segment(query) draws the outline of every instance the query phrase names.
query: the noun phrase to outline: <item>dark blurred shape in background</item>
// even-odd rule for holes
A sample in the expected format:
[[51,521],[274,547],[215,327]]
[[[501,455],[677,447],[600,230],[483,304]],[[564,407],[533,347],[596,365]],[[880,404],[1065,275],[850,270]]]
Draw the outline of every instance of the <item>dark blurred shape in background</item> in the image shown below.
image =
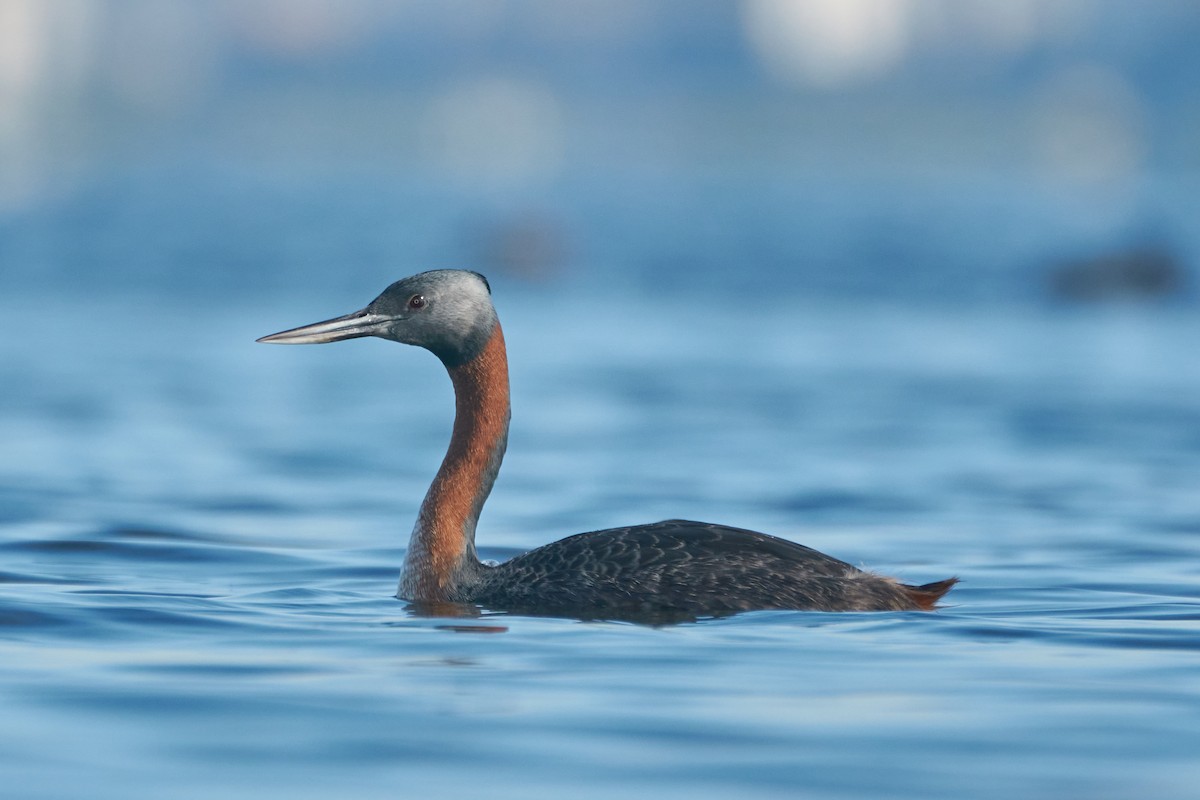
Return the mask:
[[1154,245],[1102,254],[1094,257],[1067,262],[1055,269],[1052,275],[1052,290],[1058,298],[1074,301],[1140,300],[1168,298],[1179,294],[1184,288],[1183,270],[1178,260],[1165,248]]
[[1148,220],[1176,246],[1177,271],[1192,272],[1200,252],[1195,184],[1200,155],[1200,8],[1191,2],[1122,3],[1027,0],[664,0],[397,2],[390,0],[129,0],[0,0],[0,279],[10,288],[95,291],[282,291],[334,264],[345,280],[360,284],[430,266],[494,266],[515,276],[651,287],[659,293],[684,284],[708,291],[734,274],[784,293],[985,301],[1036,300],[1044,284],[1026,265],[1047,263],[1055,253],[1114,250]]
[[495,274],[501,274],[536,283],[549,281],[557,277],[569,258],[566,232],[552,215],[530,210],[518,211],[510,215],[484,220],[470,231],[477,244],[474,262],[478,269]]

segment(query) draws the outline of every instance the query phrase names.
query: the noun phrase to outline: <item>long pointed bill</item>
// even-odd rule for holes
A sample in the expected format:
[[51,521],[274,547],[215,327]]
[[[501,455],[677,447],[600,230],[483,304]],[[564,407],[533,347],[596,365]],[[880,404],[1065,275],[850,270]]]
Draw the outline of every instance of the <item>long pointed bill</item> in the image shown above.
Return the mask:
[[256,342],[284,344],[310,344],[325,343],[380,334],[386,330],[386,324],[392,319],[387,316],[369,312],[365,309],[344,316],[284,331],[259,338]]

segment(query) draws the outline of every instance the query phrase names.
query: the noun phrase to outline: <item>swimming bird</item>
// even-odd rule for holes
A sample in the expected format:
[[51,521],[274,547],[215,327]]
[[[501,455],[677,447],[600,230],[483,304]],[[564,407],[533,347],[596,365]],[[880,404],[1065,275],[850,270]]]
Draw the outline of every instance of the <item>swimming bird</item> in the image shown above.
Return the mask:
[[506,347],[487,279],[479,273],[462,270],[433,270],[396,281],[365,308],[350,314],[263,337],[257,341],[282,344],[315,344],[371,336],[425,348],[439,358],[449,373],[456,396],[456,412],[448,451],[420,507],[400,577],[398,597],[420,605],[471,604],[495,611],[588,619],[674,621],[768,609],[845,611],[932,610],[957,578],[914,586],[878,575],[789,540],[729,526],[677,519],[577,534],[540,547],[496,565],[481,563],[475,549],[476,524],[497,476],[507,444],[510,418],[510,397]]

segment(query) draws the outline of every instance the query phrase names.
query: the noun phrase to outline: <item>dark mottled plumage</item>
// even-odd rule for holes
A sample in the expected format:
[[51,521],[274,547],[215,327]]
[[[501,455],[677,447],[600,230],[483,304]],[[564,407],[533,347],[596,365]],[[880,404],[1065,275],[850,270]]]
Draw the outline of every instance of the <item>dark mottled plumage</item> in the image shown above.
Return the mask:
[[686,520],[669,520],[657,523],[578,534],[544,546],[484,571],[460,599],[489,607],[519,612],[589,618],[642,619],[648,618],[685,619],[767,609],[848,610],[927,610],[953,581],[915,588],[859,569],[847,563],[794,542],[743,529]]
[[931,610],[956,579],[914,586],[868,572],[804,546],[760,533],[720,525],[678,520],[580,534],[549,544],[494,567],[479,563],[474,548],[476,522],[498,472],[508,438],[509,394],[506,350],[486,279],[474,271],[436,270],[397,281],[362,311],[265,337],[261,341],[293,344],[320,343],[371,335],[426,348],[442,359],[455,386],[457,412],[449,450],[422,504],[401,575],[398,595],[433,613],[444,613],[448,604],[477,604],[493,610],[542,615],[669,622],[762,609],[849,611]]

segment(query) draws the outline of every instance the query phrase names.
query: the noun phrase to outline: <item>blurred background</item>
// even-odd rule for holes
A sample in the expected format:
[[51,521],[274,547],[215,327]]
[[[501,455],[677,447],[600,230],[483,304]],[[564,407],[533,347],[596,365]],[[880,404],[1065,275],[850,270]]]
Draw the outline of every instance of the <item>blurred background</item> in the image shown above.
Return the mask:
[[799,296],[994,303],[1187,297],[1193,286],[1200,245],[1196,183],[1200,157],[1200,11],[1194,3],[1066,0],[634,0],[431,2],[380,0],[0,0],[0,288],[7,292],[175,294],[218,299],[356,287],[369,293],[393,278],[429,267],[469,266],[501,280],[657,294],[735,290]]

